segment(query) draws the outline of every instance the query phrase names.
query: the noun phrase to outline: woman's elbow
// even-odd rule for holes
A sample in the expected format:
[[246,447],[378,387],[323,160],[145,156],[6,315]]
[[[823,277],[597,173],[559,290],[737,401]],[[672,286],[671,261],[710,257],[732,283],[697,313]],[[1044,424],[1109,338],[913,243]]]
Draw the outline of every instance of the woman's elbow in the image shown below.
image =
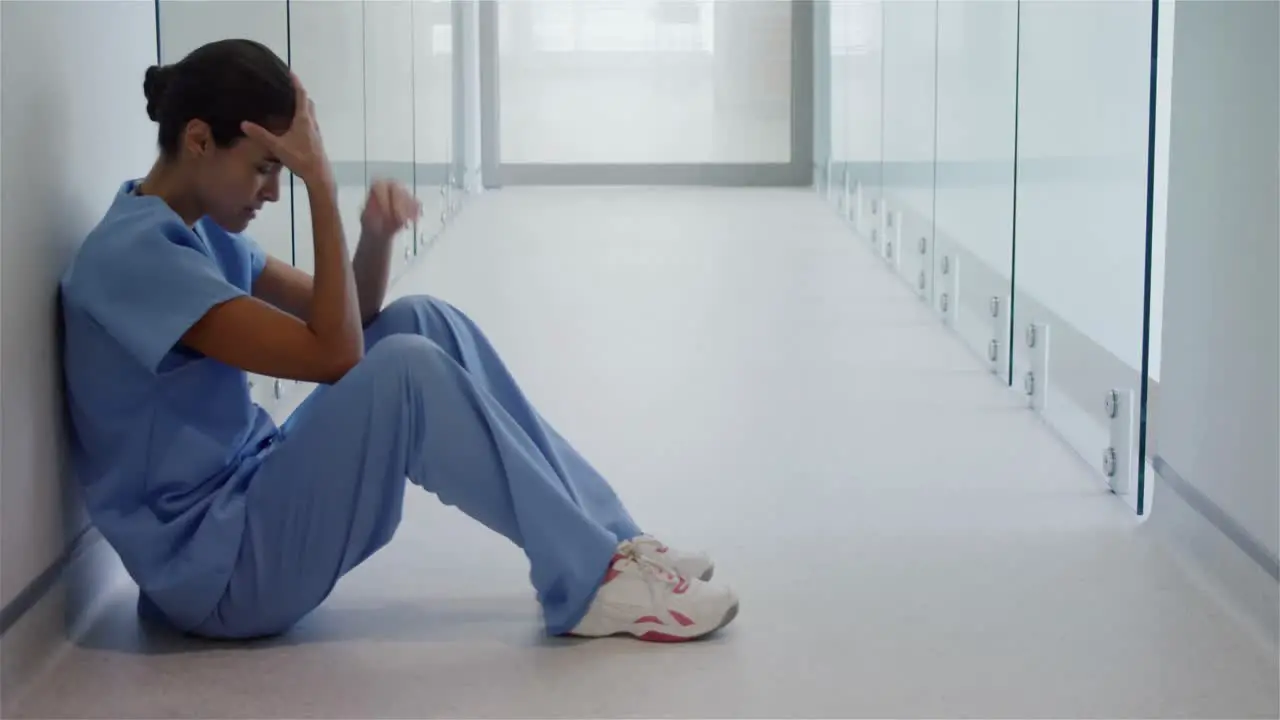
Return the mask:
[[364,359],[364,350],[363,345],[355,348],[344,349],[327,354],[327,361],[319,374],[319,382],[326,384],[334,384],[343,378]]

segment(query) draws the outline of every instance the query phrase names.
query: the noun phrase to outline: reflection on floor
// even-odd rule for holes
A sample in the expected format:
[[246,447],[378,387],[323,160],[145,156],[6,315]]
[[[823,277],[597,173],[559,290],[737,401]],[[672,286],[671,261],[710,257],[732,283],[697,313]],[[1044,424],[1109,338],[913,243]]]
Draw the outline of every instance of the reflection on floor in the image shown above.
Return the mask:
[[671,542],[709,547],[745,602],[738,622],[714,641],[678,648],[619,641],[573,642],[541,638],[522,555],[431,497],[411,490],[402,533],[389,549],[346,579],[330,602],[287,638],[255,646],[217,645],[153,636],[138,629],[127,593],[23,705],[28,717],[957,717],[1277,717],[1277,668],[1148,539],[1129,512],[1010,395],[805,191],[615,190],[506,190],[483,197],[399,291],[437,293],[469,311],[489,332],[546,414],[614,480],[638,518]]

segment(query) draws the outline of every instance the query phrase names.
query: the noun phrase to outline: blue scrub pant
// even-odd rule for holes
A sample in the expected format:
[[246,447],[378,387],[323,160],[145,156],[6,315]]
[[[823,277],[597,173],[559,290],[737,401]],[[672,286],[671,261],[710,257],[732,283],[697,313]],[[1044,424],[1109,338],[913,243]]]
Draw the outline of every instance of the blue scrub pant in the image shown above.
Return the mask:
[[241,550],[224,597],[195,634],[227,638],[257,637],[282,633],[320,604],[343,576],[389,542],[401,519],[406,478],[512,541],[526,552],[549,634],[571,631],[585,613],[605,575],[619,543],[642,534],[608,484],[531,406],[486,338],[471,320],[448,304],[431,298],[411,297],[392,303],[366,329],[366,358],[335,385],[319,388],[282,427],[282,436],[257,473],[246,493],[247,524]]

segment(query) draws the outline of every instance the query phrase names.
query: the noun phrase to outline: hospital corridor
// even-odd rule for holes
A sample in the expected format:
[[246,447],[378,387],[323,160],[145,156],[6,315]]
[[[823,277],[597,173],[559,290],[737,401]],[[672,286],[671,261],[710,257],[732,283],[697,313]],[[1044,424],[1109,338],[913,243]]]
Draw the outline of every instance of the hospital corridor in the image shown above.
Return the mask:
[[[1044,0],[7,0],[0,4],[0,332],[0,672],[0,716],[18,718],[1280,718],[1280,104],[1280,2],[1238,0]],[[145,177],[158,151],[142,77],[228,37],[260,42],[290,66],[314,101],[348,244],[354,249],[376,181],[398,182],[422,209],[394,238],[387,301],[429,295],[461,310],[483,330],[538,413],[607,479],[642,529],[678,549],[707,551],[741,606],[729,625],[688,644],[548,635],[523,550],[412,483],[394,539],[342,578],[326,600],[285,633],[249,641],[195,638],[139,614],[139,585],[95,520],[75,469],[62,366],[59,279],[124,182]],[[311,274],[324,260],[305,184],[283,170],[281,190],[244,232],[266,254]],[[282,424],[318,389],[307,382],[250,373],[248,397]]]

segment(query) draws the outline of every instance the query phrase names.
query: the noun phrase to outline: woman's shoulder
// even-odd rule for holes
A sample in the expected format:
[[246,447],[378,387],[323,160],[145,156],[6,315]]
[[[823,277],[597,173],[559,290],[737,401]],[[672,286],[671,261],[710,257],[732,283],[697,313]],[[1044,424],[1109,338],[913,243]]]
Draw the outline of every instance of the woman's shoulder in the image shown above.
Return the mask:
[[134,276],[139,267],[148,267],[153,271],[169,257],[173,248],[185,246],[203,253],[204,249],[195,233],[159,198],[129,198],[135,202],[122,202],[118,199],[84,239],[61,278],[62,293],[74,296],[79,288],[95,287],[117,276]]
[[189,227],[160,199],[149,197],[134,197],[131,202],[116,202],[87,236],[80,252],[102,252],[147,247],[161,242],[199,247],[199,241],[193,230]]

